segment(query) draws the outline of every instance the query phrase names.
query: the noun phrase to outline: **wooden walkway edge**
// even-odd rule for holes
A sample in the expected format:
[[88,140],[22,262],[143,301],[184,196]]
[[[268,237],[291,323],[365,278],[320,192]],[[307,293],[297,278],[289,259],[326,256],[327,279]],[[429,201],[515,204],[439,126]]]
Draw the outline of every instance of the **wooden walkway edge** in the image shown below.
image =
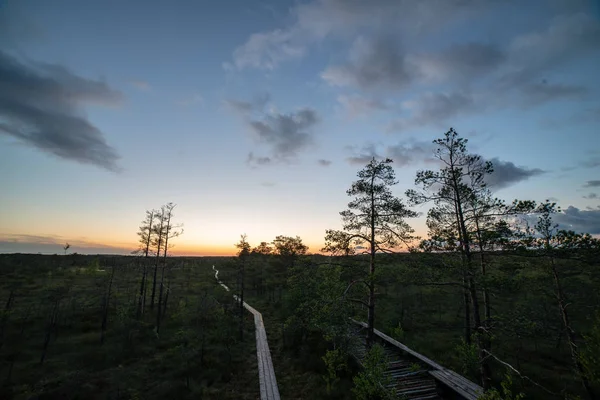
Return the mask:
[[[254,317],[257,355],[259,375],[260,393],[261,400],[280,400],[280,396],[272,362],[271,356],[268,344],[266,332],[263,321],[262,314],[245,302],[242,304],[246,310],[253,314]],[[213,265],[212,267],[215,272],[215,279],[226,291],[230,291],[228,287],[218,279],[218,272]],[[238,295],[233,295],[234,299],[239,302]]]
[[[458,398],[468,400],[476,400],[483,395],[483,388],[457,373],[442,366],[432,360],[401,343],[378,330],[374,329],[375,335],[384,342],[400,350],[411,358],[416,360],[428,368],[428,374],[434,378],[442,388],[444,392],[451,391],[454,395],[449,397],[454,398],[458,395]],[[366,323],[361,321],[351,320],[356,324],[364,328],[369,327]],[[442,399],[447,397],[442,395]]]

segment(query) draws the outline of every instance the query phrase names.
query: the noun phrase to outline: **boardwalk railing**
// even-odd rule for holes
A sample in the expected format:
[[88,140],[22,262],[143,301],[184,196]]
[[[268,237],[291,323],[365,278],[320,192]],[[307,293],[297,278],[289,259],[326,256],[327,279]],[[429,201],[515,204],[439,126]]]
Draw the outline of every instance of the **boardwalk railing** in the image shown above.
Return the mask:
[[[280,396],[267,340],[267,337],[261,313],[246,303],[245,301],[243,305],[245,309],[252,313],[254,317],[257,354],[259,376],[260,394],[261,400],[280,400]],[[218,272],[213,265],[213,269],[215,272],[215,277],[218,283],[227,291],[230,289],[218,279]],[[234,300],[239,301],[239,297],[233,294]]]
[[[390,345],[400,350],[410,358],[425,366],[428,370],[428,374],[434,378],[438,384],[439,391],[447,395],[442,394],[441,398],[458,398],[468,400],[477,400],[483,393],[483,388],[455,372],[440,365],[423,355],[413,350],[378,330],[374,329],[375,335],[385,343]],[[353,320],[353,322],[364,328],[369,327],[365,322]]]

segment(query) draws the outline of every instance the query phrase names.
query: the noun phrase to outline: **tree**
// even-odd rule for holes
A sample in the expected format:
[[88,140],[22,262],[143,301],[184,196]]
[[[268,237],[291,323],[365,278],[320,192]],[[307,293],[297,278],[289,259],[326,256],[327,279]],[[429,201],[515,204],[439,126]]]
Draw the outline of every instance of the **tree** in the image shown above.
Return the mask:
[[143,264],[142,277],[140,284],[140,288],[139,295],[137,313],[138,318],[143,315],[145,303],[145,298],[147,275],[147,260],[149,256],[151,243],[152,243],[153,224],[159,211],[151,210],[146,212],[146,218],[143,220],[138,232],[140,247],[137,252],[139,254],[143,254],[144,258]]
[[578,337],[572,325],[568,310],[569,302],[562,283],[562,279],[559,268],[559,257],[564,257],[577,252],[584,252],[591,249],[600,250],[600,240],[592,238],[589,234],[578,234],[572,231],[560,230],[558,224],[553,222],[552,215],[561,212],[560,208],[556,204],[547,200],[536,207],[535,212],[539,215],[534,227],[527,230],[528,234],[525,238],[525,244],[529,249],[540,253],[546,258],[549,271],[553,277],[555,297],[564,331],[567,337],[573,364],[590,399],[596,399],[595,394],[588,379],[590,375],[586,370],[579,352]]
[[258,295],[263,294],[264,290],[265,272],[265,264],[267,263],[269,256],[273,253],[273,249],[268,242],[261,242],[259,245],[252,249],[251,254],[252,258],[256,260],[259,265],[259,270],[258,277],[255,276],[253,277],[255,290],[257,289]]
[[247,234],[241,234],[239,242],[235,244],[235,247],[239,249],[237,254],[238,260],[238,267],[239,307],[239,329],[240,341],[243,341],[244,317],[244,289],[245,269],[250,253],[251,246],[247,241]]
[[[279,297],[279,301],[281,301],[282,291],[286,284],[290,272],[296,265],[299,258],[307,253],[308,247],[302,243],[302,239],[298,236],[294,237],[279,235],[273,240],[273,253],[277,256],[275,260],[274,267],[269,273],[269,277],[273,280],[280,283],[278,287]],[[272,296],[275,297],[273,288]]]
[[169,247],[169,240],[178,236],[183,233],[183,229],[179,230],[182,225],[172,226],[173,210],[176,205],[172,203],[167,203],[162,209],[163,220],[160,224],[164,225],[163,242],[164,240],[163,249],[163,260],[161,272],[161,279],[159,291],[157,313],[156,329],[158,334],[160,329],[161,317],[163,312],[162,308],[163,304],[163,300],[164,284],[167,254]]
[[393,161],[389,159],[378,161],[373,158],[357,175],[359,179],[353,183],[346,193],[354,199],[348,203],[348,209],[340,213],[343,223],[343,230],[326,230],[324,251],[334,254],[340,254],[348,255],[352,254],[364,244],[368,245],[369,264],[368,279],[361,281],[368,289],[368,302],[357,299],[352,300],[368,307],[368,315],[367,346],[371,345],[374,338],[375,308],[375,285],[376,257],[378,253],[392,253],[396,251],[402,246],[409,246],[415,238],[411,234],[415,231],[405,222],[405,218],[416,217],[417,213],[408,209],[401,200],[393,195],[390,188],[397,183],[395,179],[395,174],[391,165]]
[[469,208],[478,202],[486,188],[484,177],[493,171],[492,163],[482,161],[480,156],[468,153],[466,145],[468,140],[460,137],[454,129],[450,128],[442,138],[432,141],[437,147],[434,155],[441,162],[441,167],[438,171],[426,170],[417,171],[415,184],[422,187],[422,191],[410,190],[406,192],[411,204],[419,205],[433,201],[433,206],[428,213],[427,225],[433,237],[440,238],[442,243],[449,249],[458,249],[463,259],[463,279],[465,311],[465,341],[470,342],[470,320],[473,319],[479,351],[480,371],[484,389],[490,388],[491,372],[486,356],[486,348],[487,342],[484,338],[486,331],[481,319],[477,285],[475,279],[476,271],[474,267],[472,235],[469,228]]
[[65,256],[67,251],[71,246],[68,242],[67,242],[63,247],[64,253]]
[[151,298],[151,303],[150,307],[153,311],[156,291],[157,275],[158,269],[164,237],[165,213],[165,206],[162,206],[160,210],[157,214],[158,221],[158,225],[154,225],[152,233],[155,235],[152,240],[152,244],[156,249],[156,256],[154,265],[153,280]]

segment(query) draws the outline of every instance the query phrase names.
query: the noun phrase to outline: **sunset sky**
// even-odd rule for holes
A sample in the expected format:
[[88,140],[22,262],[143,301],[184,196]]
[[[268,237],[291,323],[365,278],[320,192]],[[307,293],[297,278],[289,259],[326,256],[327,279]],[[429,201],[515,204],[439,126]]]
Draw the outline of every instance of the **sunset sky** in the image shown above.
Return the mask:
[[[65,241],[78,253],[127,253],[136,248],[136,232],[145,211],[170,201],[176,203],[175,218],[186,230],[175,244],[174,253],[196,255],[231,254],[241,233],[246,233],[251,244],[271,240],[277,235],[300,236],[314,253],[322,246],[325,229],[342,227],[339,215],[349,200],[345,192],[361,167],[373,157],[392,157],[399,182],[393,191],[399,196],[413,186],[416,170],[431,167],[432,142],[451,126],[469,140],[471,150],[494,162],[496,170],[489,184],[501,199],[555,199],[566,212],[556,218],[564,227],[600,235],[600,1],[556,0],[501,1],[491,0],[283,0],[162,1],[0,0],[0,252],[61,253]],[[410,221],[420,235],[426,234],[423,217]]]

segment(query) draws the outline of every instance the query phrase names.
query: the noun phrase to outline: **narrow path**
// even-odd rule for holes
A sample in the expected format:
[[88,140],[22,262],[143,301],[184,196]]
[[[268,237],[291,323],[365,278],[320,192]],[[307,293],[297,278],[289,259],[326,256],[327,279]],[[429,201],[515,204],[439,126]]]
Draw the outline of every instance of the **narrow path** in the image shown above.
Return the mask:
[[[254,315],[257,354],[261,400],[280,400],[280,396],[267,340],[267,336],[262,317],[262,314],[245,302],[243,304],[245,309]],[[219,271],[213,265],[212,267],[215,272],[215,279],[226,291],[230,291],[228,287],[218,278]],[[233,294],[234,300],[239,301],[239,297]]]

